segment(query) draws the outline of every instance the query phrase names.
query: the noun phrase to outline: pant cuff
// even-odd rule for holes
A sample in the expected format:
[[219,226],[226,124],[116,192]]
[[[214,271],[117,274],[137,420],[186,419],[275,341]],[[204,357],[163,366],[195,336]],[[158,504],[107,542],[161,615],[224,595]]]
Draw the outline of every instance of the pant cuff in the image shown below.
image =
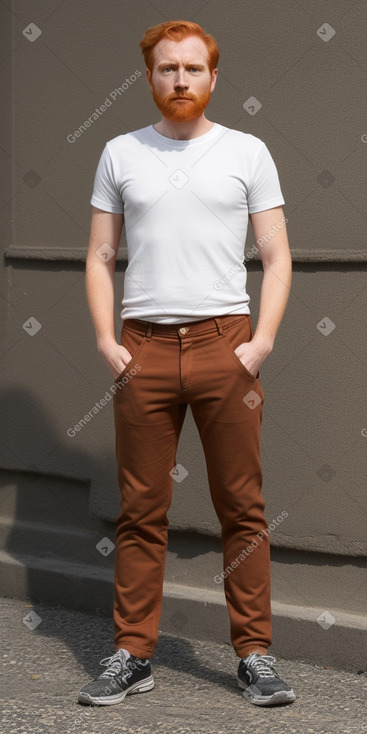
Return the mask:
[[238,657],[243,658],[247,657],[250,653],[254,652],[258,652],[261,654],[267,654],[268,650],[268,648],[266,647],[262,647],[258,645],[254,644],[250,644],[241,650],[241,652],[237,652]]
[[126,649],[133,655],[140,658],[145,659],[145,658],[149,659],[153,656],[154,650],[149,649],[138,646],[131,642],[130,644],[128,640],[124,640],[117,643],[115,643],[115,647],[116,651],[122,648]]

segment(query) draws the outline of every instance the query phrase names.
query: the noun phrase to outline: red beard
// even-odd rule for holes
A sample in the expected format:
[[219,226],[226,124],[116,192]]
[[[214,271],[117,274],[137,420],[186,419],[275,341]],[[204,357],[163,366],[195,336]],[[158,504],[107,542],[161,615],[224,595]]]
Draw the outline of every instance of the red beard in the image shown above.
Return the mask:
[[[174,92],[168,95],[164,96],[159,95],[154,89],[152,95],[155,103],[163,116],[172,121],[181,122],[192,120],[200,117],[210,101],[210,90],[198,96],[188,93],[179,94]],[[174,99],[181,96],[189,99],[180,101]]]

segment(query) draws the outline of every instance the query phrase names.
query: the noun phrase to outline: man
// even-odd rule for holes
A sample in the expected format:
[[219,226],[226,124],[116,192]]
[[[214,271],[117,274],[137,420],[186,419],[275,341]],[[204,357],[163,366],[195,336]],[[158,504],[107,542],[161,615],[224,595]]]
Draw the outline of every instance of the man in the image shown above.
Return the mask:
[[[271,641],[269,542],[261,492],[260,430],[264,397],[259,375],[260,366],[271,351],[287,302],[291,281],[291,260],[282,207],[284,202],[275,165],[265,144],[256,137],[209,121],[203,113],[217,82],[219,52],[215,40],[194,22],[172,21],[147,29],[140,44],[146,64],[147,81],[162,118],[158,123],[114,138],[105,147],[98,166],[92,199],[93,211],[86,274],[87,296],[96,332],[98,349],[113,374],[116,447],[121,504],[116,533],[114,624],[116,653],[100,662],[107,670],[79,691],[80,703],[107,705],[122,702],[127,694],[151,690],[154,684],[150,662],[158,637],[167,542],[167,512],[171,504],[176,450],[187,407],[191,407],[205,453],[211,497],[222,528],[225,596],[230,619],[232,644],[239,659],[237,680],[245,698],[257,705],[289,703],[296,699],[292,688],[281,680],[273,666],[274,657],[266,654]],[[251,324],[244,252],[249,213],[260,250],[264,272],[259,317],[255,334]],[[123,300],[121,345],[115,340],[113,287],[116,257],[124,220],[126,228],[128,257]]]

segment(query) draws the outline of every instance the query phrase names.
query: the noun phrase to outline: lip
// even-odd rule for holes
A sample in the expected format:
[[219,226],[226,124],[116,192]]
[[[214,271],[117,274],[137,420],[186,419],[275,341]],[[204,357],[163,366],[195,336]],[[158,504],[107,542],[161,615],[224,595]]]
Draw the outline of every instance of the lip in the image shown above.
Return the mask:
[[178,97],[176,98],[172,98],[175,100],[184,100],[191,101],[190,98]]

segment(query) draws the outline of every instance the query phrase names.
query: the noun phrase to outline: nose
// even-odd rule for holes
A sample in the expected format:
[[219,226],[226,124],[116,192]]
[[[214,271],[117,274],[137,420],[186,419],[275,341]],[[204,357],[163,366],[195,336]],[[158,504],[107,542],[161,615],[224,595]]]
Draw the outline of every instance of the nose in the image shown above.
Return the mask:
[[183,90],[187,90],[189,85],[187,79],[185,75],[185,71],[183,68],[179,68],[175,79],[174,86],[176,91]]

